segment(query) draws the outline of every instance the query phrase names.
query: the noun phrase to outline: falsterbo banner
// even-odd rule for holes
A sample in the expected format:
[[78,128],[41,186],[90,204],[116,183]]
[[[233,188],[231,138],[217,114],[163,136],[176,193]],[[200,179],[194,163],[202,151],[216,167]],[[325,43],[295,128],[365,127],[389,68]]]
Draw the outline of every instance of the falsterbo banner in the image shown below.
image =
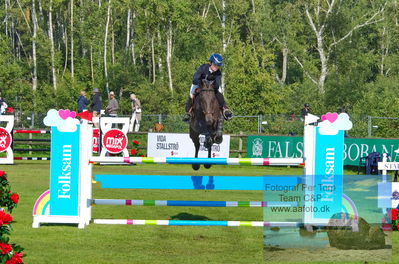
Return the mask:
[[80,126],[78,125],[75,132],[61,132],[55,127],[51,127],[51,155],[50,178],[50,215],[77,216],[78,212],[79,172],[79,166]]
[[[188,134],[178,133],[148,133],[147,152],[147,157],[194,157],[195,153],[194,145],[191,139]],[[220,144],[213,144],[212,148],[211,157],[222,158],[228,158],[230,149],[230,135],[223,135],[223,142]],[[208,157],[208,153],[206,149],[203,144],[206,136],[200,135],[200,141],[201,145],[199,150],[198,157]]]
[[[279,136],[249,136],[247,148],[248,152],[248,157],[255,158],[259,157],[268,158],[303,158],[303,137]],[[399,148],[399,139],[378,139],[356,138],[351,138],[345,137],[344,140],[343,153],[344,165],[359,165],[359,161],[361,157],[364,157],[373,152],[389,153],[393,161],[399,162],[399,154],[394,152]]]

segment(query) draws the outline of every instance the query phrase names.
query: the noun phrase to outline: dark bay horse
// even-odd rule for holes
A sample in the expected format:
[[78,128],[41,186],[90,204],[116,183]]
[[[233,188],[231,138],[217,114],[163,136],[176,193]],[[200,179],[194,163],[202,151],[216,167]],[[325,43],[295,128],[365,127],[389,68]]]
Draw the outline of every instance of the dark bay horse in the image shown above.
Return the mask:
[[[190,124],[190,135],[195,147],[195,156],[197,159],[200,145],[199,135],[205,135],[204,147],[208,150],[208,158],[211,158],[211,151],[213,143],[220,144],[223,139],[223,126],[224,120],[221,108],[216,98],[215,91],[215,85],[214,81],[202,80],[200,86],[198,95],[195,98],[192,111],[192,118]],[[192,168],[197,171],[200,167],[200,164],[192,164]],[[212,166],[205,163],[204,168],[209,168]]]

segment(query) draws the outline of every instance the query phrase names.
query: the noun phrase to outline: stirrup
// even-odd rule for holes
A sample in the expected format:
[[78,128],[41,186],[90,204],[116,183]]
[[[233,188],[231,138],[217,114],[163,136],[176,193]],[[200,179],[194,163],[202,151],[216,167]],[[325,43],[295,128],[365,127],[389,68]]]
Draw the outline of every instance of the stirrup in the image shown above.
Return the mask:
[[231,110],[227,108],[224,108],[223,111],[223,116],[225,120],[229,120],[233,118],[233,114]]

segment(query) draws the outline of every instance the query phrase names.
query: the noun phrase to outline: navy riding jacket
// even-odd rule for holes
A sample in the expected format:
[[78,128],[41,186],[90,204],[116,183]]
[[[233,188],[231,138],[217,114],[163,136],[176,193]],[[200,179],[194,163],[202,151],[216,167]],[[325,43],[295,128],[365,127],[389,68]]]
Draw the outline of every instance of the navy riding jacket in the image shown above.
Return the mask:
[[215,89],[218,90],[220,85],[221,76],[221,72],[219,68],[217,71],[211,72],[210,69],[210,64],[202,64],[197,70],[193,77],[193,79],[192,84],[200,86],[202,80],[205,79],[211,80],[215,80]]

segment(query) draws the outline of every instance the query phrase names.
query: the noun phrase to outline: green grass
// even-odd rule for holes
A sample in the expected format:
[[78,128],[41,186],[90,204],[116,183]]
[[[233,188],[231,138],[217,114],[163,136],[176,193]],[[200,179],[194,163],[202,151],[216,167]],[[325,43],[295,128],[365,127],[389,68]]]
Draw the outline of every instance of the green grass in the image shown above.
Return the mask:
[[[86,264],[115,263],[264,263],[263,238],[262,228],[240,227],[184,227],[162,226],[97,225],[92,224],[82,230],[70,225],[45,225],[38,229],[32,229],[32,210],[34,202],[41,193],[49,188],[49,163],[45,161],[17,161],[17,165],[3,166],[0,169],[5,170],[12,185],[12,189],[20,194],[20,203],[13,213],[14,222],[11,240],[25,248],[26,257],[24,262],[33,264],[58,263],[82,263]],[[98,205],[92,209],[93,218],[148,219],[168,219],[180,213],[185,213],[207,217],[213,220],[263,220],[261,208],[230,208],[144,207],[104,206]],[[94,166],[94,174],[143,174],[226,175],[301,174],[302,170],[295,168],[285,168],[230,166],[214,166],[209,170],[201,169],[195,173],[189,165],[138,165],[136,166]],[[252,192],[248,191],[168,190],[101,189],[98,183],[93,185],[93,198],[196,200],[261,200],[263,196],[261,191]],[[399,236],[395,233],[393,237],[394,251],[399,241]],[[395,254],[393,260],[398,264],[399,256]]]

